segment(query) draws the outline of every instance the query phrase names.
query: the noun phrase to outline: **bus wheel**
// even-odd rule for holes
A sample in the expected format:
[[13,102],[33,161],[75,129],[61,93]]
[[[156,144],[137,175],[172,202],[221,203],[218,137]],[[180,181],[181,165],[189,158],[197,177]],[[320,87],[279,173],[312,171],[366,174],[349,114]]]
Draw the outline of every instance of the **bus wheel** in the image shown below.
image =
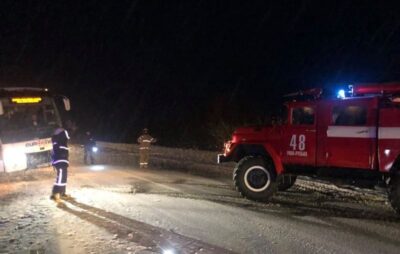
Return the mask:
[[249,156],[242,159],[237,165],[234,171],[233,178],[235,186],[241,195],[249,199],[259,201],[266,201],[276,192],[277,188],[276,174],[274,166],[272,162],[269,158],[255,157]]

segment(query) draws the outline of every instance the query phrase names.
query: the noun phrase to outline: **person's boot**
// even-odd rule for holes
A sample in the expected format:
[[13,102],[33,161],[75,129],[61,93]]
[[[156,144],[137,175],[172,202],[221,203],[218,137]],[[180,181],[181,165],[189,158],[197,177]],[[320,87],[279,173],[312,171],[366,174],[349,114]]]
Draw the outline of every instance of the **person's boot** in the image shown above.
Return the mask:
[[57,204],[58,203],[62,202],[61,198],[59,193],[53,193],[50,197],[50,199],[54,200]]
[[70,195],[64,193],[64,194],[61,195],[61,199],[69,201],[72,200],[74,200],[74,198]]

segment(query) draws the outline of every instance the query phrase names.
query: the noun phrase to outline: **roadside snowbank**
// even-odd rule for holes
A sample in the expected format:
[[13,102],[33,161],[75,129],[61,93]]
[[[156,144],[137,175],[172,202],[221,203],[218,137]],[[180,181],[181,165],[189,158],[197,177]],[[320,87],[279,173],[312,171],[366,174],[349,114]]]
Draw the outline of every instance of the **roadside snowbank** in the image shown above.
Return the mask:
[[[155,168],[179,170],[199,175],[226,176],[231,176],[234,165],[235,164],[231,163],[221,165],[217,164],[217,152],[205,151],[190,149],[171,148],[158,146],[153,146],[151,150],[150,162],[150,166]],[[139,151],[138,145],[132,144],[97,142],[99,150],[95,157],[96,163],[104,164],[123,165],[138,165]],[[70,149],[71,161],[75,163],[79,163],[83,162],[83,148],[74,144]]]
[[[172,148],[157,146],[153,146],[151,150],[150,163],[151,168],[168,170],[181,171],[196,175],[200,175],[210,177],[231,177],[234,163],[221,164],[217,164],[217,152],[204,151],[191,149],[186,149]],[[138,145],[132,144],[97,142],[98,150],[94,157],[96,164],[123,166],[128,166],[139,167],[139,149]],[[24,181],[31,181],[54,177],[53,168],[49,166],[44,168],[30,169],[10,173],[0,172],[0,183]],[[71,165],[81,165],[83,162],[83,146],[72,144],[70,147],[70,161]]]

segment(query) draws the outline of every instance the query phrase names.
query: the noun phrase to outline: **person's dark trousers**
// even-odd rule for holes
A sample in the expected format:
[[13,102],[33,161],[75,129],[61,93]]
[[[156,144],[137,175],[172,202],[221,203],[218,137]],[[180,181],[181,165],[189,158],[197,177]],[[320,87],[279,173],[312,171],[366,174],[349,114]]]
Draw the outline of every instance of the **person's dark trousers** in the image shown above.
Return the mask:
[[84,152],[84,164],[88,164],[89,162],[86,161],[90,160],[90,163],[93,164],[94,164],[94,162],[93,153],[91,149],[85,149]]
[[64,166],[59,166],[55,165],[54,167],[57,172],[57,174],[53,188],[52,193],[53,195],[58,193],[61,195],[65,195],[66,191],[67,180],[68,174],[68,166],[62,165]]

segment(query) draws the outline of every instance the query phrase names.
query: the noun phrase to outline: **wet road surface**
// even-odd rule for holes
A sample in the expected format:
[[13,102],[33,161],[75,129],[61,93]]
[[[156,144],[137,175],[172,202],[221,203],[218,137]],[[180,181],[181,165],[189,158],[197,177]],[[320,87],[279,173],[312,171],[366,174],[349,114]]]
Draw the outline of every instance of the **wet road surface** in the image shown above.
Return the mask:
[[90,166],[86,167],[71,167],[67,190],[75,198],[58,205],[48,199],[53,180],[48,177],[34,177],[28,181],[0,182],[0,253],[29,253],[30,249],[41,253],[318,253],[397,253],[400,248],[400,220],[388,204],[384,193],[376,191],[342,189],[329,184],[300,180],[288,191],[278,193],[269,204],[242,199],[234,189],[230,179],[213,179],[165,170],[145,170],[133,168],[110,166]]

